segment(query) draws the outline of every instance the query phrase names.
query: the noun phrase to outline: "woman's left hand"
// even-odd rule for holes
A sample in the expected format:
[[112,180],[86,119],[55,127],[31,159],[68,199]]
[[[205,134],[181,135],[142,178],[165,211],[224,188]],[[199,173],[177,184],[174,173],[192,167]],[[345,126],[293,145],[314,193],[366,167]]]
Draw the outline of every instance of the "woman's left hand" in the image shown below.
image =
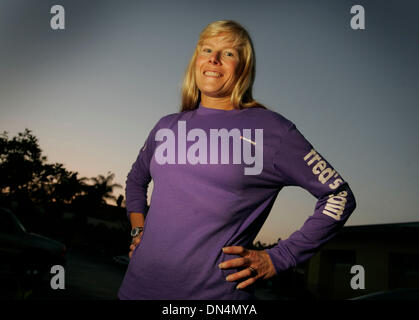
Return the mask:
[[237,281],[243,279],[247,279],[238,284],[237,289],[242,289],[254,283],[260,278],[267,279],[277,274],[269,254],[264,250],[253,250],[247,249],[241,246],[229,246],[222,249],[224,253],[229,254],[240,255],[240,258],[233,259],[222,262],[219,266],[221,269],[238,268],[242,267],[246,269],[229,275],[226,280],[229,281]]

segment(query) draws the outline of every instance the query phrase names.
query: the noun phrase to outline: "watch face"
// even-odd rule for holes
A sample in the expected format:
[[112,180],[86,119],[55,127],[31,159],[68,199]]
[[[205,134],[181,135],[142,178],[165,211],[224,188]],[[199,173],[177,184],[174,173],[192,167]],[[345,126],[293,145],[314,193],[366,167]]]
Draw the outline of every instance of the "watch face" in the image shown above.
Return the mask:
[[131,230],[131,236],[134,237],[138,236],[143,230],[143,228],[141,227],[135,227],[135,228]]
[[139,229],[137,228],[133,228],[135,229],[131,230],[131,236],[134,237],[138,235],[139,233]]

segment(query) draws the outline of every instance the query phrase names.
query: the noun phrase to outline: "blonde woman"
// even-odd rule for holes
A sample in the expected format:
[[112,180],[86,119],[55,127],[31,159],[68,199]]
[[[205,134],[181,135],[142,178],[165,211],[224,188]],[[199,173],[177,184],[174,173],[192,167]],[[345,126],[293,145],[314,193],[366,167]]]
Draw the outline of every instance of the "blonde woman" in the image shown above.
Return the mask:
[[[278,113],[271,111],[253,99],[252,88],[255,72],[254,53],[250,37],[245,29],[235,21],[218,21],[208,25],[201,33],[184,78],[181,111],[160,119],[150,133],[128,175],[126,189],[127,214],[131,222],[133,241],[130,248],[130,263],[117,297],[122,299],[254,299],[254,282],[267,279],[310,258],[322,245],[338,233],[356,206],[354,197],[347,183],[301,134],[293,123]],[[302,227],[285,240],[280,240],[276,247],[266,250],[248,250],[265,221],[280,190],[290,185],[303,187],[318,199],[313,215],[309,217]],[[152,178],[154,185],[150,206],[147,206],[147,187]]]

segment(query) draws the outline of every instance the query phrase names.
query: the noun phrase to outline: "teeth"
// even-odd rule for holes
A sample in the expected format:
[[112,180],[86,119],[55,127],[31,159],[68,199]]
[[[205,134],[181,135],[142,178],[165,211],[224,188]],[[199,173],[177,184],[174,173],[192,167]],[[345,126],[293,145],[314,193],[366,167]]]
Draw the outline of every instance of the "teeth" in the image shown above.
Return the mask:
[[211,71],[206,71],[204,74],[206,75],[220,77],[221,75],[220,73]]

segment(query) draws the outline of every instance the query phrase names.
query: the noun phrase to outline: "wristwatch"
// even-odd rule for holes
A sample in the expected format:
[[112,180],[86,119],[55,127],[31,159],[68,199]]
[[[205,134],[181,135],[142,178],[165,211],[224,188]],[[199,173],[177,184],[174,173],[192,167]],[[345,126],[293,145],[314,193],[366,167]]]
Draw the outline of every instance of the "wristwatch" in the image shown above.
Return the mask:
[[133,238],[138,236],[143,230],[145,228],[141,227],[136,227],[132,229],[131,232],[131,237],[133,237]]

